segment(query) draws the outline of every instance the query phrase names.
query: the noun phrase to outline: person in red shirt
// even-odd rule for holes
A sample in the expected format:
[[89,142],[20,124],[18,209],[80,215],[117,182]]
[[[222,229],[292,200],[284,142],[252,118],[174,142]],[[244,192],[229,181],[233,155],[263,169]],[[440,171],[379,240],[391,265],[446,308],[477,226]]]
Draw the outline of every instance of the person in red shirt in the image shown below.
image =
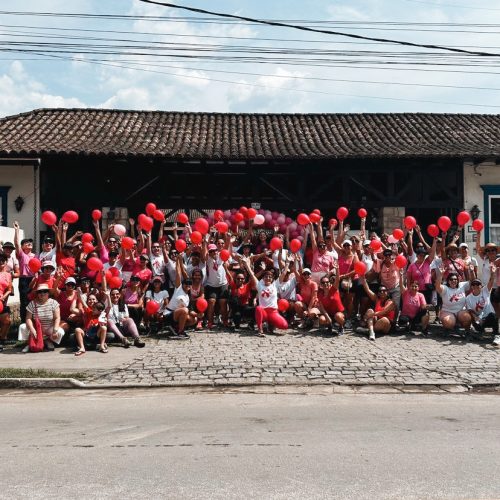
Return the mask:
[[135,265],[131,276],[136,276],[140,278],[141,284],[142,293],[145,294],[150,284],[152,277],[153,273],[152,271],[149,257],[145,254],[140,254],[138,261]]
[[78,349],[74,356],[80,356],[86,353],[85,349],[84,338],[88,339],[91,342],[99,342],[97,349],[102,353],[107,353],[108,349],[106,344],[107,322],[107,317],[104,304],[98,301],[97,297],[93,293],[87,296],[86,300],[79,294],[80,299],[83,306],[82,317],[83,315],[83,328],[75,328],[75,338],[77,343]]
[[56,256],[56,260],[57,266],[61,268],[63,272],[61,279],[61,283],[64,283],[68,277],[73,277],[76,272],[76,260],[73,255],[73,245],[70,243],[64,243],[61,249],[58,245]]
[[55,267],[53,261],[48,260],[43,262],[42,261],[41,273],[35,276],[32,280],[29,286],[30,291],[28,297],[30,301],[36,299],[36,290],[40,284],[47,284],[49,288],[51,297],[54,297],[54,288],[59,285],[60,272],[58,275],[54,275]]
[[[224,262],[224,267],[226,271],[227,280],[230,287],[230,308],[235,330],[239,330],[242,318],[247,318],[249,321],[249,326],[253,327],[253,319],[255,316],[255,307],[252,298],[252,293],[255,288],[252,281],[248,281],[245,273],[241,270],[238,271],[233,275],[229,270],[228,262]],[[241,257],[237,256],[236,259],[241,262]]]
[[305,268],[301,271],[295,270],[296,277],[299,285],[300,299],[295,304],[295,310],[298,317],[302,320],[298,327],[299,329],[312,328],[314,321],[319,316],[320,312],[318,308],[318,285],[312,279],[312,274],[310,268]]
[[326,326],[329,333],[332,333],[332,328],[334,321],[338,326],[338,334],[343,336],[345,322],[344,307],[342,303],[339,291],[340,275],[337,271],[334,283],[330,281],[329,273],[322,276],[320,280],[320,285],[318,293],[318,307],[320,311],[319,321],[321,326]]
[[366,293],[375,305],[373,309],[369,309],[365,315],[369,330],[369,339],[374,341],[376,337],[376,333],[380,333],[385,334],[389,333],[394,326],[396,313],[396,307],[394,303],[389,297],[387,288],[385,285],[381,284],[378,290],[377,294],[373,293],[368,286],[365,278],[361,276],[360,280]]

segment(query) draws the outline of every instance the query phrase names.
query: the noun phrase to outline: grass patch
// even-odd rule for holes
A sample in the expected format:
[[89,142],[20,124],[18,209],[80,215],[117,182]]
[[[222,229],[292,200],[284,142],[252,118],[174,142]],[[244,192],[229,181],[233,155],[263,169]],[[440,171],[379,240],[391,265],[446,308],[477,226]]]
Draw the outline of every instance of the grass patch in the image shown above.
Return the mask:
[[64,373],[43,369],[33,369],[29,368],[25,369],[21,368],[0,368],[0,378],[64,378],[85,379],[87,375],[81,372]]

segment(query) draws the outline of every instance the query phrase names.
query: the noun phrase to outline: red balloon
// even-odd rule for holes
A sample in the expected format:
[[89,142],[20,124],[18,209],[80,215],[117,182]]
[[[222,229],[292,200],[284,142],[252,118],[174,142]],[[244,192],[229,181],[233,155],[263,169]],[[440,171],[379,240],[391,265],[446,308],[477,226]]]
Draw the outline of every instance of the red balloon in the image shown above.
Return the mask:
[[[120,289],[122,285],[122,279],[118,276],[111,276],[107,282],[109,288],[112,289]],[[111,268],[109,269],[113,269],[115,268]]]
[[257,214],[257,211],[253,208],[249,208],[246,215],[247,219],[254,219]]
[[375,251],[373,252],[377,252],[382,248],[382,244],[381,241],[380,241],[376,239],[370,241],[370,247]]
[[[107,283],[109,283],[109,281],[113,276],[109,270],[108,269],[105,273],[105,275]],[[102,283],[102,276],[99,272],[99,274],[97,274],[96,279],[95,281],[98,283]]]
[[198,311],[198,312],[203,313],[207,310],[208,306],[208,303],[206,299],[202,297],[201,297],[197,299],[196,303],[196,307]]
[[93,240],[94,239],[92,234],[90,233],[84,233],[81,238],[81,241],[84,243],[91,243]]
[[283,243],[281,239],[277,237],[273,237],[275,238],[272,238],[269,245],[271,250],[274,251],[279,250],[283,248]]
[[393,230],[392,234],[395,239],[399,241],[400,240],[404,237],[404,233],[401,229],[397,228]]
[[46,225],[50,226],[54,225],[57,221],[57,217],[55,213],[51,211],[44,211],[41,216],[42,223],[43,221]]
[[337,211],[337,219],[341,221],[345,220],[347,217],[349,213],[348,209],[345,207],[340,207]]
[[0,301],[0,313],[2,313],[4,309],[4,305],[3,302]]
[[218,232],[222,233],[226,233],[228,230],[228,224],[222,221],[220,221],[215,224],[215,228],[216,228]]
[[214,220],[219,221],[223,220],[224,216],[224,212],[221,210],[215,210],[214,215]]
[[93,220],[96,221],[101,219],[102,217],[102,212],[100,210],[96,209],[94,209],[91,215]]
[[291,249],[292,253],[296,253],[301,249],[302,245],[301,241],[297,239],[292,239],[290,242],[290,251]]
[[87,254],[92,252],[95,248],[93,244],[88,242],[83,242],[82,248],[83,246],[83,252]]
[[332,217],[329,221],[329,227],[336,227],[338,223],[337,219],[333,218]]
[[321,215],[321,211],[318,209],[314,209],[312,212],[317,214],[320,215]]
[[157,209],[156,205],[154,203],[150,202],[149,204],[148,202],[145,208],[146,214],[151,217]]
[[90,270],[94,271],[98,271],[102,270],[103,266],[103,264],[101,260],[96,257],[91,257],[91,258],[87,260],[87,266]]
[[322,217],[318,214],[314,212],[313,212],[309,214],[309,218],[311,222],[316,223],[320,222],[321,218]]
[[157,302],[153,300],[149,300],[147,303],[145,308],[147,313],[150,315],[154,315],[155,314],[159,311],[160,307],[160,306]]
[[247,216],[248,208],[244,206],[242,206],[241,208],[240,206],[239,212],[245,217]]
[[395,262],[396,266],[400,269],[404,268],[407,264],[407,260],[404,256],[400,254],[395,258]]
[[184,213],[179,213],[177,217],[177,221],[182,224],[186,224],[190,221],[189,220],[188,216]]
[[77,212],[73,211],[68,211],[63,214],[62,219],[65,222],[72,224],[77,222],[79,218],[79,216]]
[[165,221],[165,217],[163,212],[160,210],[155,210],[152,215],[153,218],[157,221],[161,222]]
[[477,219],[473,221],[472,226],[475,231],[480,232],[484,228],[484,224],[482,220],[478,219]]
[[404,223],[405,227],[409,230],[413,229],[416,227],[417,223],[416,219],[412,216],[406,216],[404,219]]
[[121,240],[121,245],[123,249],[128,250],[132,249],[134,245],[134,240],[130,237],[123,237]]
[[297,217],[297,221],[300,225],[304,226],[310,223],[310,219],[308,215],[304,213],[300,213]]
[[243,221],[245,217],[244,216],[241,212],[237,212],[234,216],[234,219],[236,223],[242,222]]
[[428,234],[432,237],[434,238],[438,236],[439,234],[439,228],[434,224],[430,224],[427,229]]
[[198,218],[195,222],[194,226],[196,230],[197,231],[203,235],[207,234],[209,230],[209,224],[206,219],[202,218]]
[[365,275],[367,268],[366,264],[362,261],[358,261],[354,264],[354,268],[355,272],[359,275]]
[[184,252],[187,246],[186,242],[185,241],[181,239],[177,239],[175,242],[175,247],[176,249],[179,253]]
[[366,218],[367,214],[367,210],[363,208],[360,208],[358,211],[358,216],[361,218]]
[[226,249],[222,249],[219,254],[221,259],[221,260],[225,262],[229,260],[230,256],[230,252]]
[[138,218],[138,221],[142,229],[146,231],[147,232],[151,231],[154,225],[154,222],[152,218],[147,216],[144,214],[140,214]]
[[28,266],[30,270],[34,273],[38,272],[41,268],[42,265],[40,260],[39,259],[34,257],[35,258],[31,258],[28,262]]
[[278,310],[283,313],[289,310],[289,304],[288,300],[284,299],[279,299],[278,302]]
[[437,223],[440,230],[444,232],[447,232],[450,228],[452,224],[451,220],[446,216],[442,216],[438,219]]
[[202,241],[202,234],[198,231],[193,231],[190,237],[192,243],[196,245],[200,244]]
[[120,276],[120,272],[118,268],[114,267],[110,267],[108,270],[110,273],[112,277],[118,277]]
[[470,218],[470,217],[469,213],[465,211],[461,211],[457,216],[457,221],[458,225],[463,226],[469,222]]

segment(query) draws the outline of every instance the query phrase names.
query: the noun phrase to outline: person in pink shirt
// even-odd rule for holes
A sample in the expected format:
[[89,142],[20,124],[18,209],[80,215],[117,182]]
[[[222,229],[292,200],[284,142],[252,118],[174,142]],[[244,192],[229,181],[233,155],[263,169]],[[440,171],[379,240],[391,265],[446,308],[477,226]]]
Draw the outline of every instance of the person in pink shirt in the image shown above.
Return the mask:
[[399,326],[404,326],[409,330],[414,331],[420,325],[423,334],[428,334],[429,315],[426,300],[423,294],[419,290],[420,283],[417,281],[410,282],[410,287],[409,289],[405,287],[404,282],[403,270],[401,270],[399,276],[399,284],[401,292],[402,304],[401,314],[398,322]]
[[313,281],[318,285],[322,277],[330,272],[334,269],[335,260],[332,254],[327,251],[327,246],[322,237],[317,239],[312,222],[309,225],[309,230],[311,238],[312,254],[312,261],[311,268],[312,274],[311,276]]
[[14,244],[16,251],[16,256],[19,262],[20,275],[18,284],[20,300],[20,309],[21,323],[25,323],[26,315],[26,308],[30,301],[28,297],[29,291],[29,286],[35,274],[29,269],[29,261],[36,256],[32,251],[33,247],[33,239],[27,238],[19,240],[19,236],[20,226],[16,220],[13,225],[15,231],[14,240]]
[[397,309],[399,309],[401,296],[399,286],[399,270],[395,263],[393,252],[389,249],[385,249],[383,252],[383,259],[378,261],[376,264],[378,264],[377,268],[379,275],[380,284],[387,288],[389,294]]
[[407,282],[409,283],[418,282],[419,286],[419,292],[423,294],[428,305],[432,303],[432,295],[434,287],[432,281],[431,264],[435,257],[437,240],[435,237],[433,243],[428,255],[426,248],[417,248],[415,252],[416,260],[407,268]]

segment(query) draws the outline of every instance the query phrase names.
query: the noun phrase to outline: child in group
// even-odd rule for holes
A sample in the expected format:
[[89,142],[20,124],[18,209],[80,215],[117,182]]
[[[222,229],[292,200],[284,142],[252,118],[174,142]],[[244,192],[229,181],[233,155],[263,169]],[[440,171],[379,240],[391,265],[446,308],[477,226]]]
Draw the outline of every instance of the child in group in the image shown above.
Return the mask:
[[85,338],[91,342],[100,342],[96,349],[103,353],[108,353],[108,349],[106,344],[107,322],[107,318],[104,304],[98,301],[97,297],[93,294],[88,294],[86,301],[79,294],[83,309],[82,314],[84,328],[75,328],[75,337],[78,349],[74,356],[80,356],[86,353],[84,339]]

